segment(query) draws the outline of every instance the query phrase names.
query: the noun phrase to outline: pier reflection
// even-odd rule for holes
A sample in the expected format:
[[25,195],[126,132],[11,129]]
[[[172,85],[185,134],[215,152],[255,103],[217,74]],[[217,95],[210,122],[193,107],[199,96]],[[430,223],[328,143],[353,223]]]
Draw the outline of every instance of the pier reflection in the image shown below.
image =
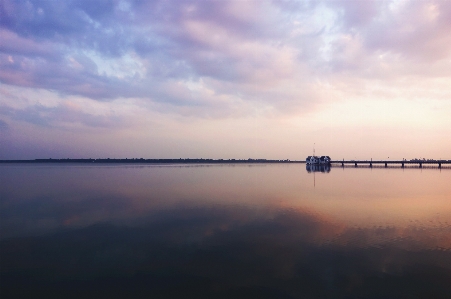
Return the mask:
[[306,164],[306,169],[308,173],[316,172],[329,173],[331,169],[331,166],[327,164],[320,165],[318,164]]

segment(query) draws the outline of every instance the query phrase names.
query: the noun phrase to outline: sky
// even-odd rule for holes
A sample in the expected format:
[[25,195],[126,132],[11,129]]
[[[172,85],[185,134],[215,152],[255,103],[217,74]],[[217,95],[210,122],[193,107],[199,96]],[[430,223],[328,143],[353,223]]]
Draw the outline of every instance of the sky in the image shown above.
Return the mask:
[[71,158],[257,158],[303,160],[315,150],[317,155],[328,155],[333,159],[403,159],[422,158],[451,159],[451,1],[443,0],[350,0],[346,1],[268,0],[66,0],[1,0],[0,5],[0,159]]

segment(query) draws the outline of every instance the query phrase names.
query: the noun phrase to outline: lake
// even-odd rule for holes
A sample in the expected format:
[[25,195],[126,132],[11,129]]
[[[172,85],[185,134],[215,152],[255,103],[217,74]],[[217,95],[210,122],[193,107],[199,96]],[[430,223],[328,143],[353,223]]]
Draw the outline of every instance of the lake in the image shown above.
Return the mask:
[[451,169],[385,168],[350,168],[332,167],[329,172],[308,172],[305,164],[147,165],[110,164],[106,165],[66,164],[6,164],[0,165],[0,278],[2,298],[273,298],[451,298]]

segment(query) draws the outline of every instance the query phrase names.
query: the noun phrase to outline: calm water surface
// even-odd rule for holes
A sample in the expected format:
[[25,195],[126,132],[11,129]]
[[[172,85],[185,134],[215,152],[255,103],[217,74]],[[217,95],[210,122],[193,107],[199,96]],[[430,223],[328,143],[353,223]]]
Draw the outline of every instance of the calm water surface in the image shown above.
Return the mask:
[[451,169],[408,169],[332,168],[329,173],[308,173],[304,164],[219,165],[102,165],[0,164],[0,290],[2,298],[303,298],[451,298]]

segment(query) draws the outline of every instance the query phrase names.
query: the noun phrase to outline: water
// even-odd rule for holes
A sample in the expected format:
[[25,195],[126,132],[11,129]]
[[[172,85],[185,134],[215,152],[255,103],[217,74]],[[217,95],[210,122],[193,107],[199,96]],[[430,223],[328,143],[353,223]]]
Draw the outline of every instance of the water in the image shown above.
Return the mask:
[[1,298],[309,298],[451,298],[451,169],[422,169],[346,168],[332,167],[329,172],[308,172],[304,164],[212,165],[102,165],[0,164],[0,254]]

